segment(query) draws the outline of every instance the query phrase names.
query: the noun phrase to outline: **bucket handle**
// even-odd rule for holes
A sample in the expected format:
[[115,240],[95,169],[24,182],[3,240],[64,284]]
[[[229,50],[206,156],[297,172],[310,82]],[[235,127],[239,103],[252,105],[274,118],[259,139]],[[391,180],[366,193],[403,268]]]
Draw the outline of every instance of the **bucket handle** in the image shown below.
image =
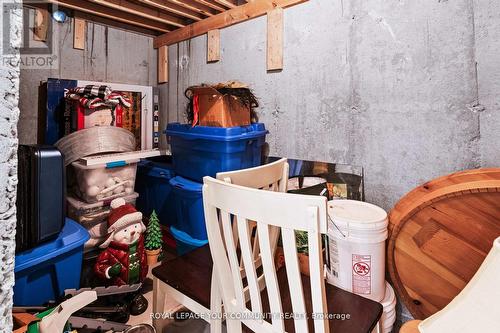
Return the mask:
[[328,217],[328,218],[332,223],[341,235],[345,238],[347,238],[347,237],[340,229],[335,223],[331,217],[330,218],[330,214],[327,213]]

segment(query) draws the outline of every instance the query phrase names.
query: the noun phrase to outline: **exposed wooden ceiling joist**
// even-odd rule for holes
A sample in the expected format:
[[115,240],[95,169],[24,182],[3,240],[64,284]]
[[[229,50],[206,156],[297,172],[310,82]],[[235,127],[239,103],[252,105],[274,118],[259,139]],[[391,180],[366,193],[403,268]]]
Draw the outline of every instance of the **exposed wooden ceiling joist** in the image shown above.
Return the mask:
[[166,0],[166,2],[176,4],[187,9],[197,12],[203,15],[210,16],[211,16],[217,13],[214,9],[205,5],[199,3],[194,0]]
[[154,47],[157,48],[164,45],[169,45],[198,36],[206,33],[210,30],[223,28],[235,24],[263,15],[277,7],[285,8],[308,1],[309,0],[255,0],[210,17],[198,22],[193,23],[187,26],[159,36],[154,39]]
[[229,8],[233,8],[237,6],[237,5],[236,1],[232,0],[213,0],[217,3],[221,5],[225,6]]
[[137,0],[140,2],[153,7],[170,12],[170,13],[185,17],[195,21],[199,21],[206,17],[200,13],[183,7],[173,3],[169,3],[165,1],[161,0]]
[[218,5],[215,1],[207,0],[194,0],[196,3],[207,6],[217,11],[222,12],[226,10],[227,9],[222,6]]
[[120,22],[113,19],[108,18],[99,16],[92,14],[79,11],[75,11],[75,16],[79,17],[88,21],[123,30],[129,31],[133,31],[144,35],[153,36],[157,36],[160,34],[157,30],[134,25],[130,23]]
[[92,15],[96,15],[104,18],[121,22],[160,32],[168,32],[173,30],[175,28],[170,25],[159,22],[146,19],[143,17],[127,12],[117,11],[93,2],[78,0],[46,0],[51,3],[59,5],[59,6],[87,13]]
[[98,4],[120,11],[125,12],[160,22],[174,26],[178,27],[182,27],[186,26],[186,21],[179,18],[171,15],[159,10],[147,7],[131,2],[127,0],[89,0],[92,2]]

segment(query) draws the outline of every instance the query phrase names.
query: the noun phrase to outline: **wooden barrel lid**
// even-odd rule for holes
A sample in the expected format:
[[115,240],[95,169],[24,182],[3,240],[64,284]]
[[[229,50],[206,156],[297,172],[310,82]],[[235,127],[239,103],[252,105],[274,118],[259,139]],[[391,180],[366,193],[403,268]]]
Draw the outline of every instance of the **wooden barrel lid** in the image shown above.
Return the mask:
[[415,318],[424,319],[445,307],[465,286],[475,273],[492,247],[493,242],[500,234],[500,168],[471,170],[452,174],[428,182],[410,192],[399,201],[389,215],[388,268],[393,284],[407,307]]

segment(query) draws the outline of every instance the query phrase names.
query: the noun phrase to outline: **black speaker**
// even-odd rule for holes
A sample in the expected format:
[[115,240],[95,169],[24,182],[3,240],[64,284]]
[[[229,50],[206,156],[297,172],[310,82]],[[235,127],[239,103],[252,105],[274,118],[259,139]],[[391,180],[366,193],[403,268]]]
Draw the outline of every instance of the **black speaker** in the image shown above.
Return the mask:
[[52,239],[58,236],[64,224],[66,195],[64,159],[60,151],[53,146],[35,145],[19,145],[18,154],[18,174],[17,209],[16,253],[31,249],[39,244]]

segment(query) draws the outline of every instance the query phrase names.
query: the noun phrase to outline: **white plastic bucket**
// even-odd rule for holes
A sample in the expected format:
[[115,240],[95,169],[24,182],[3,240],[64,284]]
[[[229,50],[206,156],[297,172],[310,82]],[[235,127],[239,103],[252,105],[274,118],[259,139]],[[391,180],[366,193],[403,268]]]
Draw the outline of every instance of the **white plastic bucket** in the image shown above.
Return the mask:
[[372,204],[351,200],[332,200],[328,204],[329,223],[328,227],[329,241],[330,268],[327,272],[327,281],[338,287],[376,301],[381,301],[385,295],[385,241],[388,236],[387,226],[388,224],[387,213],[381,208]]
[[[392,332],[393,326],[395,322],[396,318],[396,296],[394,291],[391,285],[386,281],[386,286],[385,295],[384,299],[380,302],[383,307],[383,312],[379,323],[382,333],[388,333]],[[377,333],[376,328],[371,333]]]

